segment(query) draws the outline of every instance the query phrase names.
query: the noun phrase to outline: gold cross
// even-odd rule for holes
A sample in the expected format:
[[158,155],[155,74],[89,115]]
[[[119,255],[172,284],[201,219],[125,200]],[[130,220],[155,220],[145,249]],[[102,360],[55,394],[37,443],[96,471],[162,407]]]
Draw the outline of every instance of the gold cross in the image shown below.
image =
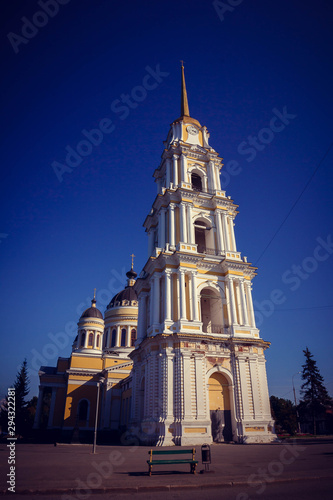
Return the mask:
[[182,66],[184,65],[184,61],[182,60],[180,61]]
[[133,270],[134,260],[135,255],[133,254],[130,255],[132,259],[132,268]]
[[96,293],[96,288],[94,288],[94,297],[93,297],[95,301]]

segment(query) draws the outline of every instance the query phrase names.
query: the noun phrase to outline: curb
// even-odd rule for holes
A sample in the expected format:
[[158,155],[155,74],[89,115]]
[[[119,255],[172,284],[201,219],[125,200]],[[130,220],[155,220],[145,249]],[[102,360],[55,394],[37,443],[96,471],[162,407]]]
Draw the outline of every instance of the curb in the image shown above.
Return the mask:
[[[130,494],[141,493],[149,493],[163,491],[169,492],[198,489],[203,490],[218,488],[245,486],[249,487],[248,481],[238,481],[236,480],[219,483],[210,483],[202,485],[161,485],[143,486],[104,488],[91,489],[90,494],[106,494],[126,493]],[[76,495],[76,488],[55,488],[53,489],[46,489],[40,490],[28,489],[16,490],[14,494],[27,495],[52,495],[69,494]],[[285,483],[303,481],[332,479],[333,476],[307,476],[305,477],[299,477],[279,479],[275,479],[273,483]],[[0,490],[0,496],[12,495],[13,493],[6,490]]]

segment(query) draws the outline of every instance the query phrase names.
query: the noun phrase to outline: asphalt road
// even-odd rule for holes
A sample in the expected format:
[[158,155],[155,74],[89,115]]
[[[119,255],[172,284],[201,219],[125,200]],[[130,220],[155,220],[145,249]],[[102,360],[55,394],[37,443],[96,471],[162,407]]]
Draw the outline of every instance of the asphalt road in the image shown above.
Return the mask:
[[[255,488],[240,486],[235,486],[216,489],[207,489],[203,491],[190,490],[184,491],[161,492],[121,494],[108,493],[94,494],[84,497],[85,500],[128,500],[132,499],[141,500],[240,500],[317,500],[331,500],[333,489],[333,479],[325,480],[307,480],[291,482],[276,482],[266,485],[265,489],[262,493],[258,493]],[[27,497],[32,500],[75,500],[79,498],[75,495],[70,495],[66,494],[62,495],[25,495],[15,494],[15,500],[27,500]]]

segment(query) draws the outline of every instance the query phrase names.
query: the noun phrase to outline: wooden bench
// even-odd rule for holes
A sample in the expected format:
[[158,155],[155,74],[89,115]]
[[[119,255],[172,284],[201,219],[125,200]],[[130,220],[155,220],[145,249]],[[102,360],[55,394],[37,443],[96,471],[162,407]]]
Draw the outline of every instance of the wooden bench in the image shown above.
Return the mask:
[[[147,462],[149,469],[149,477],[152,473],[152,469],[153,465],[172,464],[190,464],[190,472],[195,475],[196,471],[196,466],[199,462],[195,460],[195,448],[190,449],[166,450],[153,450],[151,449],[148,453],[150,458]],[[159,455],[183,455],[185,454],[191,454],[191,459],[190,457],[186,458],[180,458],[164,459],[160,460],[154,459],[154,456]]]

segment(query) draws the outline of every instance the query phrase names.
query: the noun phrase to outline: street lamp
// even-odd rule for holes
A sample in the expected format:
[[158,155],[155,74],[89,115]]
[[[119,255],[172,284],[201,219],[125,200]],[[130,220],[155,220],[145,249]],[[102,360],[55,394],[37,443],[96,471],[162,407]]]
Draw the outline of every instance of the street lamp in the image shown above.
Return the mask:
[[95,421],[94,433],[93,452],[91,453],[95,454],[96,452],[97,429],[98,421],[99,404],[100,390],[100,385],[104,383],[105,379],[104,377],[99,377],[99,379],[97,383],[97,400],[96,404]]
[[297,404],[296,393],[294,383],[294,377],[299,374],[301,374],[300,370],[299,372],[298,372],[292,376],[292,383],[294,398],[296,410],[296,415],[298,431],[299,435],[301,432],[300,424],[299,420],[299,416],[297,408]]

